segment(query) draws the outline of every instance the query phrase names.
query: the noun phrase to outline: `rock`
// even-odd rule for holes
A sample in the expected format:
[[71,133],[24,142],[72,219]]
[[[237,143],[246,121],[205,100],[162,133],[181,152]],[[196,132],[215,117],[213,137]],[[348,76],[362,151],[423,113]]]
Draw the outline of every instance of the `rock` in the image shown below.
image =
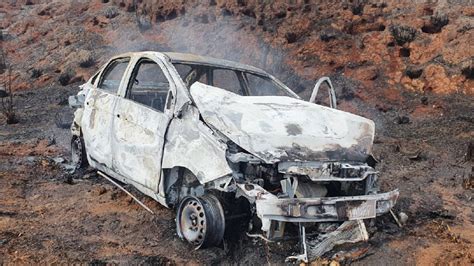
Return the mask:
[[50,136],[49,138],[48,136],[48,140],[47,147],[51,146],[56,144],[56,140],[54,136]]
[[37,158],[36,156],[27,156],[26,159],[27,162],[32,163],[36,162]]
[[424,96],[420,98],[420,100],[423,105],[428,105],[428,97]]
[[53,158],[53,161],[58,164],[64,163],[65,161],[65,159],[61,157],[57,157]]
[[102,195],[106,193],[107,191],[108,190],[104,187],[101,186],[94,189],[94,194],[98,195]]
[[406,224],[406,223],[408,219],[408,215],[406,213],[402,212],[401,212],[397,215],[399,216],[399,220],[403,225]]

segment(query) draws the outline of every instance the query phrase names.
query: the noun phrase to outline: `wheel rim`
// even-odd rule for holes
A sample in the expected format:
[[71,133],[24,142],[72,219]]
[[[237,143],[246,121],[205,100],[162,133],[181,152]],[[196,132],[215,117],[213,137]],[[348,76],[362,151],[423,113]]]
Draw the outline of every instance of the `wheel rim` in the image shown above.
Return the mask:
[[205,195],[201,197],[188,196],[183,199],[180,204],[177,213],[177,232],[179,236],[195,246],[198,249],[219,245],[223,239],[225,228],[225,221],[223,208],[218,198],[212,195]]
[[206,217],[202,203],[198,199],[193,197],[183,202],[183,206],[181,212],[179,224],[182,235],[186,240],[193,244],[198,246],[201,245],[205,238],[206,232]]
[[72,141],[71,150],[71,160],[76,167],[77,168],[81,166],[82,162],[82,153],[83,153],[82,149],[82,145],[81,141],[79,137],[77,137]]

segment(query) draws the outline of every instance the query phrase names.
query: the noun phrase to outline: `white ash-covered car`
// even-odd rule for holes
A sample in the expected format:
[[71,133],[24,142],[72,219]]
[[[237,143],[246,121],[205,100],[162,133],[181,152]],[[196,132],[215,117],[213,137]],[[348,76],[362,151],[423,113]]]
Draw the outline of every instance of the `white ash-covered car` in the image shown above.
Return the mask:
[[[324,78],[318,82],[309,103],[303,100],[274,77],[255,67],[219,59],[180,53],[138,52],[122,54],[113,58],[82,86],[78,95],[69,97],[70,106],[77,108],[72,126],[72,160],[79,168],[88,165],[117,180],[132,185],[164,206],[176,208],[177,234],[199,248],[219,245],[223,239],[226,221],[245,213],[260,218],[261,237],[268,239],[282,238],[286,223],[296,224],[305,229],[304,225],[336,223],[373,218],[389,211],[398,199],[398,190],[382,193],[377,193],[377,173],[369,163],[374,136],[374,121],[336,109],[336,98],[329,80]],[[330,86],[330,107],[314,104],[319,85],[326,81]]]

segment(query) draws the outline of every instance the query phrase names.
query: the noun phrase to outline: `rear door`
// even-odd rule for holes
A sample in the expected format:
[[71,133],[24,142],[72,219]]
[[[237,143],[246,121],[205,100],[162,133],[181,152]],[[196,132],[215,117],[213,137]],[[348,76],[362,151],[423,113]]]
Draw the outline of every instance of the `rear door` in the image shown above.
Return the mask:
[[117,94],[122,83],[124,74],[130,61],[130,58],[118,58],[110,62],[106,67],[99,78],[99,82],[96,89],[91,89],[85,100],[85,105],[82,121],[82,130],[86,148],[88,154],[91,158],[93,163],[111,168],[112,164],[111,134],[113,118],[113,112],[117,99]]
[[132,71],[123,97],[119,98],[115,109],[113,137],[114,159],[114,170],[119,174],[157,193],[161,172],[161,162],[165,133],[172,115],[173,99],[171,95],[175,95],[175,86],[167,70],[158,58],[150,57],[142,57],[136,61]]

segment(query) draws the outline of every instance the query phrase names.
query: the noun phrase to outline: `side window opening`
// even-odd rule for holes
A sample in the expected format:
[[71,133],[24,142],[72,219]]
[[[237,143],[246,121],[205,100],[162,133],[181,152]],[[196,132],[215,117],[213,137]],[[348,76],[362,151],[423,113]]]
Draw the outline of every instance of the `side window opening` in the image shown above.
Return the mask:
[[229,69],[222,69],[216,68],[218,69],[214,69],[212,74],[213,78],[213,86],[221,88],[239,95],[245,95],[238,76],[236,71]]
[[118,59],[110,63],[103,74],[98,86],[99,89],[115,94],[117,93],[120,85],[121,80],[130,60],[129,58],[121,58],[123,59]]
[[269,78],[262,76],[249,73],[245,73],[245,76],[250,96],[289,96],[289,94],[285,91],[279,87]]
[[167,96],[170,86],[169,82],[161,68],[157,63],[150,60],[143,60],[138,63],[133,72],[128,85],[127,95],[126,97],[136,102],[157,110],[163,112],[166,105]]
[[190,65],[182,64],[176,63],[178,64],[174,64],[174,66],[176,70],[182,79],[185,80],[186,78],[190,73],[193,69]]

